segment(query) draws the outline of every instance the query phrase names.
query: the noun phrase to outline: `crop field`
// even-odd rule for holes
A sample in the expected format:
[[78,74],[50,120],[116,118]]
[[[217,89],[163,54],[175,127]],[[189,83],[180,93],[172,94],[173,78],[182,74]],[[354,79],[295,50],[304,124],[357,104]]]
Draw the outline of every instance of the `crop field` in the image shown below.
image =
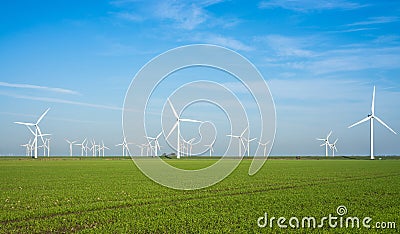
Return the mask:
[[[220,183],[205,189],[190,191],[173,190],[162,186],[145,177],[130,159],[92,158],[65,158],[36,159],[10,158],[0,159],[0,233],[65,232],[75,232],[79,231],[101,233],[107,232],[118,233],[124,232],[139,233],[202,233],[206,232],[231,233],[276,232],[323,233],[363,233],[367,232],[398,233],[400,224],[400,160],[351,160],[347,159],[333,160],[290,160],[274,159],[268,160],[261,170],[254,176],[247,175],[251,160],[243,160],[237,169]],[[323,227],[295,227],[280,228],[277,222],[261,227],[257,225],[259,217],[265,217],[266,212],[269,217],[284,217],[288,220],[292,217],[297,217],[301,221],[303,217],[313,216],[319,224],[322,217],[331,215],[339,217],[359,217],[360,227],[330,227],[326,220]],[[178,167],[191,169],[203,167],[215,162],[211,159],[188,159],[178,160],[172,159],[167,162]],[[364,216],[372,219],[369,230],[360,225]],[[337,215],[338,206],[345,206],[348,212],[342,216]],[[377,229],[377,222],[385,225],[386,229]]]

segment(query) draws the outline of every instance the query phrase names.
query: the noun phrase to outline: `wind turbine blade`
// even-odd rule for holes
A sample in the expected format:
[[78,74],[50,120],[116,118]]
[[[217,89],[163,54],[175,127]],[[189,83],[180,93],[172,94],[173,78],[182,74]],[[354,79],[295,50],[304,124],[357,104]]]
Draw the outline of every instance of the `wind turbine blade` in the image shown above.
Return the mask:
[[169,98],[168,100],[169,104],[173,112],[174,116],[178,119],[179,119],[179,117],[174,107],[173,106],[171,101],[170,100]]
[[167,136],[166,139],[168,139],[168,138],[172,133],[178,125],[179,123],[179,121],[177,121]]
[[157,139],[162,135],[162,131],[157,135],[156,139]]
[[40,137],[43,143],[45,142],[43,137],[43,133],[42,135],[40,128],[37,126],[36,127],[37,129]]
[[241,138],[247,130],[248,129],[248,125],[244,130],[240,136]]
[[325,139],[320,138],[316,138],[316,140],[320,140],[325,141]]
[[235,138],[239,138],[241,136],[231,135],[225,135],[227,136]]
[[337,138],[333,144],[335,145],[337,143],[338,139]]
[[202,121],[190,119],[180,119],[180,121],[185,122],[202,123]]
[[377,121],[378,119],[378,123],[379,122],[392,132],[397,135],[397,133],[386,124],[379,118],[375,116],[374,117]]
[[35,132],[30,128],[32,127],[30,127],[26,125],[26,126],[33,135],[35,135]]
[[321,146],[325,146],[327,144],[325,143],[323,144],[319,145]]
[[36,123],[36,124],[40,124],[39,123],[44,117],[50,109],[49,107],[45,112],[41,115]]
[[372,116],[369,116],[352,125],[347,128],[351,128],[357,125],[369,120]]
[[30,126],[34,126],[36,125],[32,123],[18,122],[14,122],[14,123],[22,125]]
[[374,115],[374,113],[375,107],[374,109],[375,103],[375,87],[374,85],[373,92],[372,102],[371,109],[372,115]]
[[327,138],[325,139],[327,139],[331,136],[332,132],[332,129],[327,136]]

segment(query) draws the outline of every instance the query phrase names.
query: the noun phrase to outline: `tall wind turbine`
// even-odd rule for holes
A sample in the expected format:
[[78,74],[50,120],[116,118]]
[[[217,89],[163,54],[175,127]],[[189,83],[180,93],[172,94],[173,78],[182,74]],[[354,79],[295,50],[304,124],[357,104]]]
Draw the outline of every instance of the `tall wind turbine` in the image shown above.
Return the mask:
[[328,154],[328,146],[330,145],[329,140],[330,135],[331,137],[332,132],[331,130],[325,139],[323,138],[317,138],[317,140],[324,141],[324,143],[319,146],[325,146],[326,150],[326,154],[325,155],[327,158]]
[[397,133],[393,130],[378,117],[375,114],[375,87],[374,85],[373,92],[371,110],[371,114],[370,114],[365,118],[354,124],[348,127],[349,128],[351,128],[357,125],[367,121],[370,120],[370,159],[372,160],[376,159],[374,157],[374,119],[375,119],[389,130],[395,134],[397,135]]
[[[154,147],[154,151],[156,158],[158,155],[158,150],[161,148],[158,141],[159,138],[162,134],[162,130],[156,137],[150,137],[144,136],[148,139],[149,143],[148,141],[149,144],[152,148],[152,150]],[[154,146],[152,147],[151,144],[153,142],[154,142]]]
[[232,138],[236,138],[238,139],[239,147],[239,157],[243,156],[242,155],[242,146],[245,147],[244,141],[243,140],[243,136],[246,131],[247,131],[248,127],[246,127],[242,133],[240,134],[242,135],[231,135],[233,134],[226,135]]
[[180,156],[180,145],[181,147],[180,140],[181,137],[180,132],[180,123],[183,122],[202,123],[202,121],[190,119],[184,119],[180,118],[170,100],[168,99],[169,104],[171,108],[176,119],[176,123],[175,124],[167,136],[166,139],[170,136],[175,129],[177,129],[177,157],[179,160]]
[[209,156],[211,157],[212,156],[212,152],[214,152],[213,146],[214,142],[212,144],[206,145],[204,146],[207,146],[209,149]]
[[66,139],[65,139],[69,144],[70,156],[72,156],[72,147],[75,142],[76,144],[76,141],[72,141],[72,142]]
[[87,151],[87,148],[85,147],[85,143],[87,140],[87,139],[86,137],[82,143],[79,143],[74,145],[81,146],[81,156],[84,156],[84,151]]
[[[17,122],[15,122],[13,123],[24,125],[33,133],[34,137],[34,158],[37,158],[38,154],[37,155],[38,147],[37,140],[38,136],[40,136],[42,140],[43,144],[44,142],[43,136],[42,134],[38,124],[39,124],[44,117],[50,109],[49,107],[39,118],[36,123]],[[32,130],[31,127],[35,127],[35,131]]]
[[269,141],[268,141],[264,143],[258,142],[260,146],[263,146],[264,147],[263,156],[266,156],[267,145],[271,142]]
[[335,150],[337,152],[336,144],[338,140],[337,138],[334,142],[335,143],[330,144],[329,147],[330,147],[332,151],[332,155],[334,158],[335,154]]
[[258,138],[247,139],[243,137],[243,138],[247,143],[247,156],[250,157],[250,142],[251,142],[257,139]]
[[26,148],[26,156],[31,156],[31,148],[32,150],[31,138],[28,143],[20,145],[21,146]]

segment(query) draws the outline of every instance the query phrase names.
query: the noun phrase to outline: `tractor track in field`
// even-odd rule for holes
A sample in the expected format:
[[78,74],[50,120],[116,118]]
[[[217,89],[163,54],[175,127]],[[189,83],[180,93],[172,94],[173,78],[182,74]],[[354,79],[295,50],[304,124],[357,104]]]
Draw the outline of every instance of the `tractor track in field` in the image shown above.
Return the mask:
[[[304,188],[305,186],[309,187],[321,185],[332,184],[336,184],[344,182],[353,181],[359,181],[383,178],[398,176],[400,176],[400,173],[393,174],[381,175],[366,177],[343,177],[340,179],[335,180],[329,179],[321,179],[317,181],[310,183],[299,183],[295,185],[283,185],[275,187],[269,187],[258,189],[254,189],[250,191],[236,191],[237,189],[243,190],[243,187],[237,188],[230,188],[215,190],[208,190],[206,194],[198,196],[193,196],[192,192],[184,196],[191,196],[178,199],[174,200],[169,200],[165,199],[153,201],[141,202],[133,204],[125,204],[103,207],[98,207],[85,210],[73,211],[58,213],[26,218],[19,218],[11,220],[6,220],[0,221],[0,224],[4,225],[23,222],[28,222],[33,220],[44,219],[48,219],[65,216],[72,215],[77,215],[94,212],[101,211],[105,211],[119,209],[128,209],[134,207],[139,207],[152,205],[159,204],[168,204],[166,203],[174,204],[187,201],[206,199],[219,197],[224,196],[236,196],[261,193],[271,191],[275,191],[293,189],[297,189]],[[81,229],[91,228],[89,227],[83,227]]]

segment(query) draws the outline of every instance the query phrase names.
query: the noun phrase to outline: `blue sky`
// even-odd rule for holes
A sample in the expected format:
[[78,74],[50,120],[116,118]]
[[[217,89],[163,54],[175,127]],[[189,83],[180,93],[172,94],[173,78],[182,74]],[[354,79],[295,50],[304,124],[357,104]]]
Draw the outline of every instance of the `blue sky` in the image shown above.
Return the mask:
[[[27,142],[31,136],[25,127],[13,124],[14,121],[33,121],[48,108],[52,108],[41,124],[43,132],[52,133],[52,155],[66,155],[69,147],[64,138],[81,141],[86,137],[103,141],[112,149],[105,154],[117,154],[121,150],[113,146],[122,140],[122,110],[125,94],[133,77],[150,59],[174,47],[197,43],[209,43],[226,47],[240,53],[255,65],[267,81],[276,104],[277,130],[272,155],[323,155],[324,150],[315,139],[333,130],[332,140],[338,137],[338,154],[351,155],[369,155],[369,125],[365,123],[352,129],[346,129],[349,125],[365,117],[370,111],[373,85],[377,85],[376,114],[396,131],[400,133],[400,78],[400,3],[396,1],[311,0],[271,1],[145,1],[129,0],[99,1],[26,1],[15,0],[3,5],[0,9],[0,96],[0,126],[1,132],[0,155],[24,154],[24,148],[19,146]],[[375,153],[379,155],[390,154],[400,155],[400,138],[376,123]]]

